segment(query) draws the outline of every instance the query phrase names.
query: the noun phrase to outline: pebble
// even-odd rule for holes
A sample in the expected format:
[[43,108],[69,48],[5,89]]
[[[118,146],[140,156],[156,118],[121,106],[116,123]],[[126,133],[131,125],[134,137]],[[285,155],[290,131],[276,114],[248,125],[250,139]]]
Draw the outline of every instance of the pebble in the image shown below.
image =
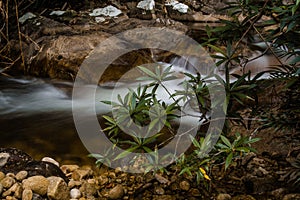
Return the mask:
[[165,193],[165,191],[162,187],[158,186],[159,187],[156,187],[154,191],[155,191],[155,194],[162,195],[166,194]]
[[186,191],[188,191],[190,188],[190,183],[189,182],[184,180],[185,181],[181,181],[180,184],[180,189]]
[[79,169],[75,170],[72,174],[72,179],[76,181],[79,181],[85,178],[86,178],[92,174],[90,169]]
[[31,189],[33,192],[38,194],[42,196],[46,194],[47,194],[47,192],[49,184],[49,180],[43,176],[39,176],[33,176],[23,180],[22,182],[23,184],[23,188],[26,189]]
[[73,172],[78,169],[79,169],[79,166],[77,165],[63,165],[59,168],[66,174]]
[[225,193],[221,193],[220,195],[219,193],[216,199],[217,200],[230,200],[232,198],[231,195]]
[[283,200],[300,200],[300,193],[295,193],[297,194],[288,194],[283,197]]
[[4,177],[6,178],[2,179],[0,183],[1,183],[4,188],[9,188],[16,182],[14,178],[10,177]]
[[23,171],[18,172],[15,177],[18,181],[22,181],[23,180],[28,176],[28,172],[23,170]]
[[77,186],[81,186],[81,181],[78,181],[70,180],[68,184],[69,189],[70,188],[73,188]]
[[0,171],[0,181],[6,177],[4,173]]
[[0,196],[2,194],[3,190],[3,186],[0,182]]
[[53,200],[61,200],[70,199],[70,193],[68,187],[66,183],[62,178],[58,177],[56,177],[52,176],[47,178],[49,182],[49,185],[47,190],[47,194],[48,198],[52,199]]
[[79,199],[81,197],[81,193],[79,189],[75,188],[71,189],[70,193],[70,197],[73,199]]
[[22,200],[31,200],[33,198],[33,194],[32,190],[28,189],[24,189],[22,193]]
[[122,185],[119,184],[117,185],[109,191],[108,196],[109,199],[119,199],[123,197],[124,195],[124,190]]
[[54,164],[59,167],[59,163],[57,161],[50,157],[44,157],[44,159],[43,157],[41,161],[48,162]]

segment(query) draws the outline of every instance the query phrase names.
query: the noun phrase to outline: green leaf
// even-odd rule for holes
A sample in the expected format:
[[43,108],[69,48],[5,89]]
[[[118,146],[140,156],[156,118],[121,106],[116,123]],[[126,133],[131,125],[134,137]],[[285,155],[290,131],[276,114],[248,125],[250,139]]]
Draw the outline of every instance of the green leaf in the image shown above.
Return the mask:
[[118,155],[114,160],[117,160],[125,157],[130,154],[135,150],[139,148],[139,146],[136,146],[132,147],[128,149],[127,149]]
[[220,137],[224,144],[228,146],[230,148],[232,148],[232,146],[230,142],[225,136],[221,135]]
[[153,79],[157,79],[157,75],[150,70],[142,66],[137,67],[143,72],[150,77],[155,78]]
[[225,170],[229,167],[232,162],[233,154],[233,152],[231,152],[227,157],[225,163]]

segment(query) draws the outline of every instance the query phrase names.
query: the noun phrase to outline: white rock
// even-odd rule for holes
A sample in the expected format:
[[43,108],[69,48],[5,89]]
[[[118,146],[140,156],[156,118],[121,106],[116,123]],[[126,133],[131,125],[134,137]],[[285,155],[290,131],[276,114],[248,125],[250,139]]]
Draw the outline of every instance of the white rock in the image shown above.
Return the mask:
[[101,23],[105,21],[105,18],[103,17],[95,17],[95,21],[98,23]]
[[172,1],[166,1],[165,5],[169,6],[173,6],[173,9],[178,11],[179,12],[183,13],[187,13],[189,7],[186,5],[182,3],[179,3],[179,2],[175,0],[170,0]]
[[28,12],[25,14],[21,17],[20,17],[18,21],[19,21],[19,23],[23,24],[29,19],[36,18],[36,15],[30,12]]
[[81,197],[81,193],[79,189],[75,188],[71,189],[70,193],[70,197],[73,199],[79,199]]
[[94,9],[92,13],[88,14],[91,16],[98,16],[102,15],[104,16],[115,17],[121,14],[122,12],[122,11],[113,6],[106,6],[108,7]]
[[63,15],[66,11],[63,11],[59,10],[57,11],[53,11],[48,15],[54,15],[59,16]]
[[44,157],[44,159],[43,157],[41,161],[49,162],[53,164],[54,164],[59,167],[59,163],[57,161],[50,157]]
[[178,3],[178,4],[173,5],[173,9],[178,11],[182,13],[187,13],[189,7],[186,5],[182,3]]
[[140,8],[146,10],[153,10],[155,6],[155,4],[154,0],[145,0],[141,1],[138,3],[137,8]]

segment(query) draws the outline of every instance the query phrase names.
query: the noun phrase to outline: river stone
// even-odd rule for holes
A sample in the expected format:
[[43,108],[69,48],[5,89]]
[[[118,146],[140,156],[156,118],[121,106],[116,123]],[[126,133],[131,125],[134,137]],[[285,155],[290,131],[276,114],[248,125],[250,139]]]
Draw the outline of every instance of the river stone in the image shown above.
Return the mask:
[[3,179],[2,179],[0,183],[1,183],[4,188],[9,188],[16,182],[14,178],[10,177],[6,176],[8,177],[6,177]]
[[33,192],[38,194],[42,196],[46,194],[47,194],[47,192],[49,184],[49,180],[43,176],[37,175],[39,176],[33,176],[26,179],[22,181],[23,187],[25,189],[31,189]]
[[23,169],[25,169],[24,168],[28,162],[33,160],[31,156],[20,150],[15,148],[0,148],[0,171],[1,171],[6,174],[6,173],[13,172],[11,173],[16,173]]
[[79,189],[75,188],[74,188],[70,190],[70,197],[73,199],[79,199],[81,197],[81,193]]
[[48,177],[49,184],[48,188],[47,193],[48,198],[55,200],[61,200],[70,199],[70,195],[68,187],[66,183],[63,179],[59,177],[54,177],[54,176],[52,177]]
[[109,199],[121,199],[124,195],[124,189],[122,185],[119,184],[117,185],[109,191],[108,196]]
[[28,172],[23,170],[23,171],[18,172],[15,177],[18,181],[22,181],[23,180],[27,177],[28,173]]
[[22,193],[22,200],[32,200],[33,198],[33,194],[32,190],[28,189],[24,189]]

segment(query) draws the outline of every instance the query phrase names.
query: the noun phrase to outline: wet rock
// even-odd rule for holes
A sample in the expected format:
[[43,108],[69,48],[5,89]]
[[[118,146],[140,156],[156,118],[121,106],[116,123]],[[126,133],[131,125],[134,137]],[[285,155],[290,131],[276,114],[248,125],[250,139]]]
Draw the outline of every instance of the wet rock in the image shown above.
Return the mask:
[[25,179],[28,175],[28,172],[23,170],[23,171],[18,172],[15,177],[17,179],[15,180],[21,181]]
[[81,197],[81,193],[79,189],[75,188],[74,188],[70,190],[70,197],[73,199],[79,199]]
[[217,198],[215,199],[218,200],[231,200],[232,196],[231,198],[231,195],[227,194],[218,194]]
[[6,176],[8,177],[6,177],[3,179],[2,179],[0,183],[1,183],[4,188],[9,188],[16,182],[14,178],[10,177]]
[[181,190],[188,191],[190,188],[190,183],[188,181],[184,180],[185,181],[181,181],[179,185]]
[[33,160],[31,156],[30,156],[24,152],[18,149],[12,148],[0,148],[0,171],[1,171],[6,174],[7,173],[11,172],[14,173],[24,169],[24,168],[28,162]]
[[108,195],[109,199],[119,199],[123,197],[124,195],[124,190],[122,185],[119,184],[117,185],[109,191]]
[[28,173],[28,176],[33,176],[40,175],[46,177],[55,176],[63,178],[67,183],[68,181],[68,179],[58,166],[52,163],[41,161],[32,161],[27,163],[25,169]]
[[69,199],[70,197],[70,193],[68,187],[66,183],[63,179],[59,177],[56,177],[52,176],[54,177],[49,177],[47,178],[49,182],[48,188],[47,190],[47,194],[48,198],[55,200],[62,200]]
[[24,189],[22,193],[22,200],[32,200],[33,198],[33,194],[32,190],[28,189]]
[[283,200],[300,200],[300,193],[295,193],[297,194],[288,194],[283,197]]
[[32,176],[22,181],[23,187],[25,189],[29,189],[33,191],[33,192],[38,194],[42,196],[46,194],[47,194],[47,192],[49,184],[49,180],[43,176]]

